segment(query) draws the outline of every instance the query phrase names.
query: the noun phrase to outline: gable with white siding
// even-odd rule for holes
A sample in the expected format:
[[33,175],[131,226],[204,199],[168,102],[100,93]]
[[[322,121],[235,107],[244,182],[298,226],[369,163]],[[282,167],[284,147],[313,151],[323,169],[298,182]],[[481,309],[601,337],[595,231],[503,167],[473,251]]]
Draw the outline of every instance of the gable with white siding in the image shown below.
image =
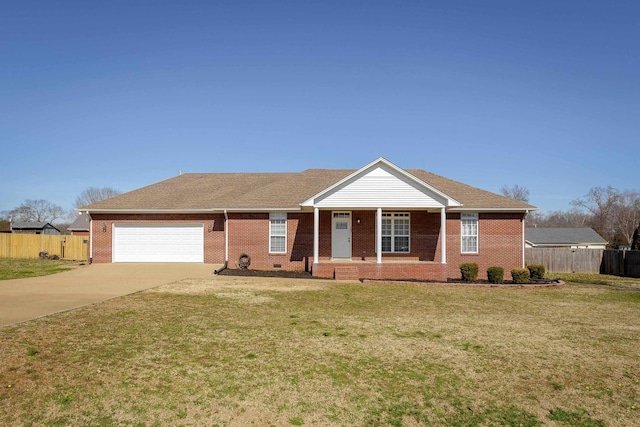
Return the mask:
[[436,209],[449,206],[460,206],[458,202],[418,179],[412,175],[381,158],[359,170],[338,183],[315,196],[301,205],[306,206],[313,206],[319,208],[405,208]]

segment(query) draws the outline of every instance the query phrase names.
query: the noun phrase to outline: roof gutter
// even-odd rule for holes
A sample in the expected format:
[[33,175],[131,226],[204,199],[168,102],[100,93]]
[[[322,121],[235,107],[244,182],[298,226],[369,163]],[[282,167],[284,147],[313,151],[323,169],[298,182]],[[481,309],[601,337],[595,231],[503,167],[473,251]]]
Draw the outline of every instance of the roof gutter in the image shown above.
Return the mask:
[[145,213],[156,214],[160,213],[175,214],[222,213],[229,212],[274,212],[279,211],[283,212],[300,211],[301,207],[292,207],[288,208],[221,208],[199,209],[127,209],[76,209],[78,212],[82,211],[91,214],[143,214]]
[[530,212],[539,209],[536,207],[510,208],[484,208],[462,207],[451,208],[447,209],[448,212],[462,212],[466,211],[471,212],[523,212],[527,214]]
[[[257,208],[220,208],[198,209],[96,209],[76,209],[76,211],[91,214],[175,214],[223,213],[236,212],[296,212],[308,210],[309,206],[303,204],[296,207],[280,208],[269,207]],[[462,207],[445,207],[448,212],[522,212],[527,213],[537,209],[536,207],[522,208],[484,208]],[[365,209],[374,209],[373,207],[367,206],[353,206],[350,208]],[[405,207],[388,207],[385,209],[408,209]],[[418,207],[412,207],[409,209],[422,209]],[[346,207],[341,207],[341,209],[346,209]],[[333,208],[338,209],[338,207]]]

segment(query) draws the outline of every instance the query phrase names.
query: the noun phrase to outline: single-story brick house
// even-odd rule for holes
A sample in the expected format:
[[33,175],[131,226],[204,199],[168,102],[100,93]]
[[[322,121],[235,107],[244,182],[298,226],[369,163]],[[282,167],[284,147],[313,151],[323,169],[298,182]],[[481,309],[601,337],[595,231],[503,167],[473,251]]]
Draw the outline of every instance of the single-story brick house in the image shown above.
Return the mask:
[[536,207],[421,170],[404,170],[382,157],[358,170],[328,169],[312,169],[296,173],[193,173],[185,174],[81,208],[91,219],[91,262],[200,262],[216,264],[227,263],[229,268],[247,267],[253,269],[307,271],[318,277],[442,280],[448,277],[460,277],[459,267],[462,262],[477,262],[484,278],[488,267],[501,266],[507,270],[524,265],[525,216]]

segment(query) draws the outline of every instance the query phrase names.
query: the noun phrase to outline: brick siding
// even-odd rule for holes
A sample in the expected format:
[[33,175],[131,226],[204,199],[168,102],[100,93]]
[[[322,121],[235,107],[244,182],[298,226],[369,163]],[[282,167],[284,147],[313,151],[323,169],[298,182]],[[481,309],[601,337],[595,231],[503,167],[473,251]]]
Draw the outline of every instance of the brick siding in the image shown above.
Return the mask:
[[[375,211],[352,211],[352,259],[357,262],[358,274],[364,278],[444,280],[448,277],[460,277],[459,265],[464,262],[476,262],[479,266],[479,277],[486,278],[486,268],[493,266],[503,267],[507,278],[511,269],[522,266],[522,213],[479,213],[479,252],[475,254],[460,254],[460,213],[447,213],[447,265],[441,264],[440,213],[429,213],[425,211],[411,211],[411,252],[407,254],[383,254],[383,265],[375,264]],[[298,271],[311,271],[313,260],[313,213],[289,213],[287,217],[287,252],[283,254],[269,254],[269,213],[229,213],[229,268],[238,268],[238,259],[243,253],[251,256],[251,269],[269,270],[278,269]],[[93,262],[112,262],[112,223],[147,224],[177,224],[204,223],[204,263],[221,264],[225,259],[224,214],[164,214],[120,215],[92,214]],[[315,276],[334,277],[337,264],[329,261],[331,256],[332,211],[321,211],[319,233],[319,264],[312,269]]]
[[447,214],[447,277],[460,277],[460,264],[468,262],[476,262],[479,267],[479,278],[487,279],[486,271],[490,267],[495,266],[504,268],[506,278],[510,278],[510,270],[517,267],[522,267],[523,248],[522,223],[523,213],[480,213],[478,223],[478,254],[461,254],[461,235],[460,214]]
[[[117,215],[107,214],[92,214],[92,242],[93,248],[92,261],[98,263],[107,263],[112,262],[112,243],[113,237],[112,232],[114,223],[121,224],[137,224],[141,225],[148,224],[204,224],[204,263],[218,264],[224,262],[225,241],[224,226],[224,214],[218,214],[121,214]],[[209,233],[209,225],[212,225],[212,229]]]
[[308,270],[313,256],[313,214],[299,213],[288,213],[287,218],[287,253],[269,253],[269,213],[230,213],[229,218],[229,268],[238,268],[238,261],[241,255],[246,254],[250,256],[251,260],[250,269],[271,270],[278,269],[296,271]]
[[[398,263],[400,262],[392,262],[380,264],[372,263],[332,263],[321,263],[313,267],[313,275],[319,277],[334,278],[341,279],[339,278],[378,279],[419,280],[442,281],[446,279],[446,266],[440,263],[414,262]],[[339,275],[346,266],[351,270],[356,269],[357,273],[353,274],[349,277],[340,277]]]

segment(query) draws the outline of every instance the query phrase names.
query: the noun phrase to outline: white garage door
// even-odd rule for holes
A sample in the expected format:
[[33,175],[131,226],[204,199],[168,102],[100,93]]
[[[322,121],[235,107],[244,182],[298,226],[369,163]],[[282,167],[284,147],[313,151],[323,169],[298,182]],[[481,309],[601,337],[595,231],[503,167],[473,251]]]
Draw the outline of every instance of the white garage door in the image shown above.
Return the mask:
[[140,225],[116,224],[114,228],[113,241],[113,262],[204,262],[204,233],[202,224],[180,225]]

